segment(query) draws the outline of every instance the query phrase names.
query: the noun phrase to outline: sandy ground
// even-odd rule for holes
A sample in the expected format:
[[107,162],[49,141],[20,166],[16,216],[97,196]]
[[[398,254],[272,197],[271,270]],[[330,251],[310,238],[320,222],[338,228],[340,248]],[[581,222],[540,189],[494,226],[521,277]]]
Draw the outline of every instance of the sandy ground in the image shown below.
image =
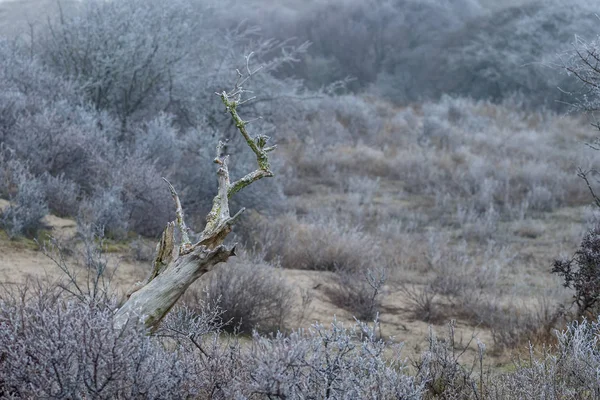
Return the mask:
[[[551,276],[542,267],[548,265],[548,248],[555,248],[560,241],[556,235],[564,235],[564,227],[570,225],[576,228],[571,235],[577,235],[576,231],[581,230],[581,209],[566,208],[554,212],[552,217],[542,221],[535,227],[536,235],[515,236],[511,240],[518,241],[518,251],[522,257],[533,258],[531,263],[519,264],[519,268],[530,264],[530,270],[508,271],[506,278],[512,282],[516,275],[521,280],[523,293],[513,292],[511,296],[520,296],[525,303],[536,286],[559,286],[556,282],[550,282]],[[380,328],[382,336],[404,344],[404,355],[413,359],[421,354],[427,347],[430,328],[441,338],[447,333],[446,321],[435,325],[431,325],[416,318],[410,304],[402,293],[393,286],[386,286],[384,292],[380,320]],[[46,256],[37,243],[28,239],[9,240],[4,232],[0,230],[0,284],[9,285],[22,283],[29,278],[56,280],[64,276],[53,260]],[[317,321],[326,324],[334,319],[350,323],[354,321],[351,314],[331,303],[326,292],[327,286],[331,281],[329,272],[283,269],[282,275],[294,289],[298,309],[301,308],[301,290],[308,291],[313,300],[306,312],[302,326],[306,327]],[[108,254],[109,265],[117,266],[114,282],[119,293],[124,293],[136,282],[144,278],[149,268],[149,263],[135,262],[124,244],[119,244],[116,251]],[[459,346],[465,345],[474,337],[492,348],[493,342],[491,334],[487,329],[472,326],[463,321],[457,321],[456,340]],[[47,216],[44,221],[51,235],[67,244],[76,234],[76,224],[74,220]],[[507,352],[503,354],[492,354],[487,359],[490,366],[503,366],[509,364],[514,352]],[[468,363],[475,357],[476,340],[472,340],[464,361]],[[80,271],[85,271],[76,264],[75,257],[67,257],[67,262]],[[419,282],[418,277],[406,275],[402,278],[411,282]],[[9,203],[0,199],[0,211]],[[515,226],[516,233],[523,228]]]
[[[0,284],[19,284],[31,278],[39,278],[53,280],[62,278],[63,274],[57,266],[56,262],[44,253],[41,248],[44,244],[28,239],[9,240],[5,233],[0,231]],[[127,254],[107,253],[108,264],[116,267],[116,280],[120,288],[124,290],[139,280],[143,279],[145,272],[145,266],[129,261]],[[76,225],[75,221],[49,215],[44,218],[44,223],[50,230],[50,234],[61,243],[68,243],[76,233]],[[66,261],[68,265],[76,270],[81,270],[74,256],[67,256]],[[0,209],[6,204],[5,200],[0,200]]]
[[[27,239],[9,240],[5,233],[0,232],[0,284],[9,285],[22,283],[31,278],[40,278],[46,280],[55,281],[65,277],[53,261],[43,253],[35,242]],[[383,301],[383,310],[380,320],[381,334],[387,338],[393,337],[394,342],[404,342],[404,355],[408,357],[416,357],[427,347],[427,339],[430,325],[414,318],[404,298],[388,286]],[[325,291],[331,272],[296,270],[282,270],[284,277],[293,288],[298,289],[295,293],[300,309],[301,298],[300,294],[301,290],[309,291],[313,300],[308,308],[302,325],[306,327],[317,321],[324,324],[330,323],[334,319],[350,324],[355,321],[349,312],[337,307],[329,301]],[[108,253],[109,265],[118,265],[113,282],[117,282],[117,290],[122,294],[136,282],[143,279],[148,269],[147,263],[133,262],[128,254],[122,252]],[[48,215],[44,221],[51,230],[51,234],[63,241],[69,241],[77,231],[75,221]],[[458,323],[457,328],[458,343],[466,344],[474,334],[483,342],[491,343],[491,338],[488,332]],[[67,257],[67,263],[79,271],[83,271],[77,264],[74,257]],[[442,337],[447,331],[444,324],[432,327]],[[475,354],[473,345],[472,350],[466,353],[466,362],[470,361],[470,357]],[[0,209],[7,204],[5,200],[0,200]],[[494,358],[493,363],[506,362]]]

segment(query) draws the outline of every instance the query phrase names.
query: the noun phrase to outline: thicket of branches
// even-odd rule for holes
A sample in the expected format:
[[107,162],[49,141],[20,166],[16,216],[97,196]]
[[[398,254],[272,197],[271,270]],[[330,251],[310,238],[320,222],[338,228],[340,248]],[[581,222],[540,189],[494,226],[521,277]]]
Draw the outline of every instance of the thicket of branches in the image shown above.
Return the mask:
[[112,309],[114,305],[109,296],[103,300],[68,295],[56,287],[39,284],[6,290],[0,297],[0,397],[5,398],[57,398],[138,399],[183,398],[214,399],[239,398],[258,399],[287,398],[297,399],[311,397],[319,399],[384,398],[419,399],[422,391],[422,383],[408,375],[406,366],[399,356],[388,357],[389,346],[377,336],[373,327],[363,323],[347,326],[335,321],[327,326],[316,324],[309,330],[265,336],[254,333],[249,346],[242,344],[240,337],[223,335],[224,312],[208,303],[200,304],[194,310],[184,307],[171,312],[156,332],[150,335],[137,324],[116,328]]
[[[0,57],[4,61],[0,77],[0,168],[1,172],[0,195],[16,204],[3,218],[3,226],[14,236],[35,232],[35,224],[48,210],[58,215],[76,217],[88,224],[102,225],[107,235],[122,239],[130,231],[153,236],[160,232],[170,217],[169,196],[160,178],[166,177],[183,190],[182,197],[190,201],[185,205],[190,215],[206,215],[213,195],[213,177],[203,172],[212,159],[217,140],[231,138],[227,151],[234,154],[240,143],[222,110],[213,99],[215,91],[235,79],[235,70],[244,66],[243,54],[254,51],[252,61],[265,67],[253,84],[261,87],[261,93],[248,109],[248,114],[263,117],[255,122],[266,133],[273,132],[273,123],[283,119],[295,102],[304,96],[299,81],[273,77],[274,73],[306,50],[306,44],[296,46],[262,37],[253,27],[222,28],[214,20],[210,1],[192,5],[185,1],[168,3],[128,0],[119,2],[82,1],[76,10],[61,10],[58,17],[32,30],[32,38],[0,41]],[[277,199],[270,204],[256,201],[256,188],[237,199],[247,205],[272,210],[283,207]],[[244,155],[234,158],[233,171],[252,160]],[[288,108],[265,106],[285,97]],[[26,217],[22,211],[26,206],[32,211]],[[281,190],[274,186],[272,199]]]
[[[600,296],[600,225],[597,221],[593,221],[593,226],[585,235],[579,247],[572,257],[555,260],[552,271],[563,279],[564,286],[574,290],[573,303],[577,308],[577,316],[582,317],[595,317],[599,308],[598,303]],[[600,126],[597,121],[597,114],[600,109],[600,36],[588,40],[577,36],[573,45],[574,49],[563,57],[561,66],[574,81],[579,83],[579,89],[575,94],[576,98],[573,102],[575,109],[588,113],[592,120],[592,125],[600,131]],[[600,207],[600,199],[597,193],[598,177],[598,169],[593,165],[589,168],[579,168],[578,175],[582,180],[582,185],[588,189],[594,207]],[[587,147],[595,151],[600,150],[598,146],[600,140],[597,136],[593,141],[587,143]]]
[[569,95],[556,90],[557,86],[567,92],[575,88],[574,82],[562,75],[556,65],[557,55],[568,49],[574,35],[586,37],[596,29],[599,4],[588,0],[564,1],[524,1],[509,7],[501,3],[491,9],[486,2],[475,0],[394,0],[374,1],[346,1],[314,2],[304,6],[279,6],[262,13],[261,1],[254,1],[247,14],[260,23],[274,37],[296,37],[313,42],[304,60],[292,69],[313,88],[347,76],[356,78],[349,87],[357,91],[366,90],[402,104],[435,99],[446,94],[501,101],[519,92],[529,108],[567,109],[563,103],[570,101]]
[[[229,153],[239,148],[233,128],[210,95],[228,84],[243,62],[238,55],[254,51],[253,61],[266,67],[256,79],[257,99],[248,104],[247,114],[263,118],[252,123],[268,134],[275,134],[284,141],[292,137],[308,144],[317,134],[325,147],[340,140],[363,140],[383,128],[372,106],[354,95],[331,99],[327,94],[343,88],[374,93],[401,103],[436,98],[443,93],[500,101],[521,92],[520,104],[562,107],[555,100],[567,98],[563,91],[574,89],[573,81],[546,66],[554,63],[553,56],[569,45],[571,35],[589,33],[596,23],[594,2],[540,2],[492,11],[475,1],[402,0],[308,4],[294,8],[282,3],[263,13],[265,5],[260,2],[237,6],[246,23],[232,18],[224,2],[178,0],[166,6],[158,1],[129,0],[116,2],[88,0],[58,10],[58,16],[0,44],[3,68],[0,72],[0,139],[2,143],[0,195],[16,204],[10,215],[3,216],[3,224],[13,237],[34,232],[37,218],[48,211],[105,227],[106,234],[120,239],[132,231],[145,235],[157,235],[169,218],[169,195],[161,189],[163,175],[181,189],[190,215],[204,215],[210,207],[212,177],[202,172],[220,135],[231,138]],[[286,208],[278,181],[269,181],[247,191],[238,200],[247,205],[280,212]],[[265,185],[280,196],[269,205],[255,200]],[[234,158],[233,170],[251,161],[244,153]],[[355,79],[341,86],[334,83],[349,77]],[[274,165],[276,171],[284,171],[284,165]],[[21,210],[32,209],[26,218]]]
[[493,399],[545,398],[550,399],[593,399],[598,397],[597,370],[600,366],[597,348],[598,324],[586,322],[572,324],[564,331],[557,333],[557,344],[553,351],[538,353],[531,347],[529,359],[516,361],[513,373],[490,374],[484,365],[487,350],[483,343],[477,342],[478,351],[473,360],[468,356],[450,324],[448,334],[440,338],[430,331],[427,349],[412,359],[412,370],[399,352],[400,348],[378,337],[377,326],[358,322],[349,326],[336,321],[326,325],[315,324],[310,329],[266,336],[255,333],[249,341],[222,333],[224,313],[207,302],[194,309],[182,307],[172,311],[153,335],[131,325],[115,328],[110,296],[99,298],[72,296],[57,287],[31,284],[4,290],[0,296],[0,397],[14,399],[37,398],[157,399],[162,398],[239,399],[353,399],[357,398],[406,399],[488,398]]

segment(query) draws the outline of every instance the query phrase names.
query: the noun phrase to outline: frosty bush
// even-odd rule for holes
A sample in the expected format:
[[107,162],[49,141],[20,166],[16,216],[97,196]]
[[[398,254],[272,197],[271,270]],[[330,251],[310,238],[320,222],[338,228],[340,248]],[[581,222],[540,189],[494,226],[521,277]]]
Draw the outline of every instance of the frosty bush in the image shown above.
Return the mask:
[[48,203],[49,210],[55,215],[61,217],[74,216],[77,214],[80,190],[77,184],[65,178],[63,174],[57,176],[53,176],[49,174],[44,174],[43,178],[46,196]]
[[26,302],[19,300],[11,301],[5,297],[0,302],[0,393],[9,398],[76,398],[80,397],[104,399],[119,398],[127,399],[142,398],[181,398],[194,389],[187,384],[193,383],[193,377],[176,352],[169,351],[154,339],[135,329],[116,330],[112,323],[112,309],[105,307],[91,307],[83,303],[69,301],[63,302],[58,294],[50,292],[37,293]]
[[59,290],[38,284],[21,291],[3,292],[0,302],[0,394],[10,398],[59,398],[90,397],[103,399],[168,398],[241,398],[264,399],[280,398],[353,399],[357,398],[420,399],[422,386],[408,371],[397,352],[387,353],[393,348],[377,337],[374,327],[361,323],[347,326],[335,321],[329,326],[316,324],[309,330],[271,336],[254,335],[248,346],[242,346],[236,337],[225,338],[219,334],[223,319],[219,309],[203,307],[199,312],[183,308],[173,311],[153,335],[129,325],[122,329],[113,328],[112,303],[90,304],[64,298]]
[[123,239],[127,234],[129,226],[127,215],[127,210],[121,198],[121,191],[119,187],[114,189],[96,193],[93,198],[90,198],[81,203],[79,217],[84,224],[91,225],[104,232],[109,237],[117,239]]
[[11,205],[2,212],[1,220],[2,226],[7,232],[9,237],[13,238],[22,235],[33,236],[43,225],[41,219],[47,214],[48,210],[44,189],[44,185],[39,179],[32,179],[28,180],[24,180],[18,183],[17,192],[16,196],[11,199]]
[[0,225],[8,234],[12,238],[23,235],[33,236],[43,225],[41,219],[48,213],[48,205],[46,199],[46,188],[43,182],[30,173],[27,166],[14,157],[14,152],[4,148],[0,148],[0,196],[5,197],[10,201],[10,205],[0,213]]
[[292,316],[294,303],[293,289],[283,278],[277,268],[261,260],[255,255],[248,254],[242,257],[242,259],[233,261],[227,268],[219,268],[213,272],[206,283],[205,290],[209,296],[210,301],[223,310],[223,320],[228,322],[227,329],[249,334],[254,330],[262,332],[273,332],[279,330],[285,330]]

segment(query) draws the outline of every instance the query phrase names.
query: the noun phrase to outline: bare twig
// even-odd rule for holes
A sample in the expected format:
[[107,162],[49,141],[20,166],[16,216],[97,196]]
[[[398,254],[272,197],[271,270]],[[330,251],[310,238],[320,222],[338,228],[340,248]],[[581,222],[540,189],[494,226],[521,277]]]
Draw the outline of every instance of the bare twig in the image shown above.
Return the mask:
[[262,66],[252,71],[249,65],[252,53],[246,57],[246,77],[237,69],[238,80],[232,91],[217,93],[220,97],[228,112],[229,112],[236,127],[239,131],[250,148],[255,154],[257,158],[258,169],[245,175],[245,176],[229,185],[228,194],[229,198],[236,193],[252,183],[260,179],[273,176],[268,159],[267,153],[274,150],[277,146],[266,146],[269,139],[267,135],[258,135],[252,138],[246,128],[249,123],[257,120],[244,121],[239,115],[237,111],[238,106],[250,100],[242,100],[242,95],[248,91],[243,88],[243,84],[249,80],[252,76],[262,69]]

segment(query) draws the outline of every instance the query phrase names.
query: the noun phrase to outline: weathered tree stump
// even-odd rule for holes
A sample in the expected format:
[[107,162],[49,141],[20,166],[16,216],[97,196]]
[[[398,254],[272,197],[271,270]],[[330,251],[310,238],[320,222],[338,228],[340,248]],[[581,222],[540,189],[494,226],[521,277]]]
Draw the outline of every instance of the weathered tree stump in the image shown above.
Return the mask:
[[[247,122],[241,119],[237,112],[237,107],[244,102],[241,98],[244,92],[242,86],[256,71],[252,72],[247,67],[247,77],[238,72],[239,78],[233,91],[218,93],[234,123],[250,148],[256,154],[258,169],[231,183],[228,167],[228,155],[222,155],[223,145],[221,141],[217,147],[217,156],[214,161],[219,166],[217,171],[218,181],[218,194],[214,197],[212,208],[207,217],[207,223],[197,243],[191,243],[179,196],[171,184],[166,180],[176,205],[176,220],[168,223],[157,246],[151,273],[144,283],[139,283],[129,291],[127,301],[117,311],[115,317],[116,326],[121,327],[128,323],[143,323],[147,328],[154,329],[194,281],[214,268],[217,264],[225,262],[235,254],[235,246],[228,247],[223,243],[236,221],[244,210],[243,208],[232,217],[229,209],[229,200],[231,196],[254,182],[265,177],[273,177],[267,154],[277,146],[265,147],[269,138],[263,135],[250,136],[246,128]],[[175,243],[175,232],[177,228],[181,234],[180,243]]]

